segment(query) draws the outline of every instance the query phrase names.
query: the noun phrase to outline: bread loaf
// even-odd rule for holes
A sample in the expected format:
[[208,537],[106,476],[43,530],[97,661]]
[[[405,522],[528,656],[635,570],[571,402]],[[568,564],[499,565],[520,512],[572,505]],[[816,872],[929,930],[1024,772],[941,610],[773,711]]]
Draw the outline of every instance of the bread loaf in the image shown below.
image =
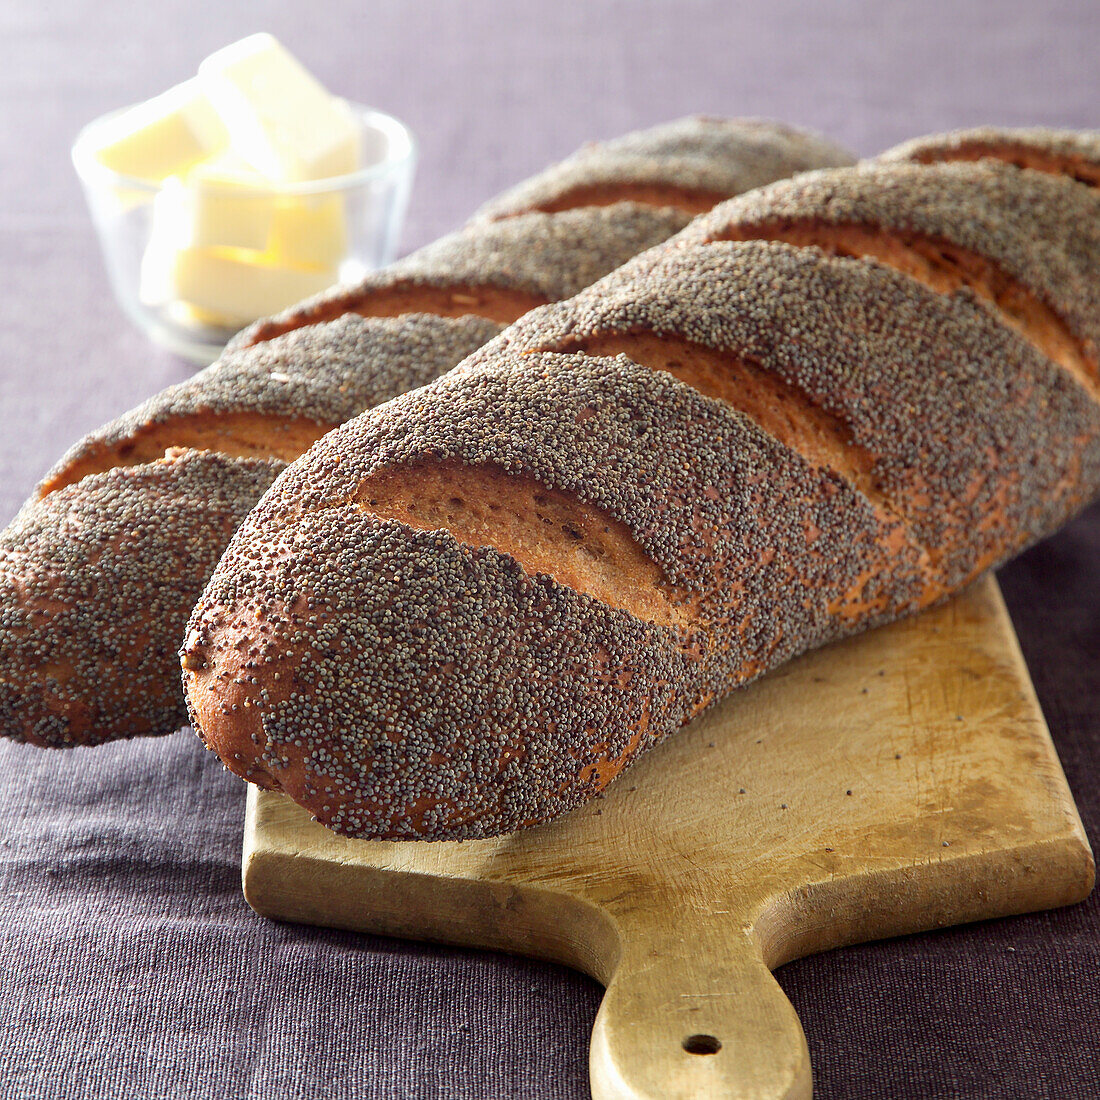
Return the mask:
[[349,289],[339,288],[242,332],[219,362],[82,439],[47,475],[36,493],[0,538],[0,732],[15,739],[59,747],[175,730],[186,719],[176,654],[188,614],[233,530],[283,466],[331,428],[361,411],[441,375],[530,307],[570,295],[685,226],[706,192],[725,199],[747,180],[760,181],[852,159],[829,143],[776,124],[689,118],[585,150],[582,159],[586,192],[578,194],[571,160],[530,181],[534,194],[556,196],[549,214],[514,196],[505,219],[482,218]]
[[181,655],[193,724],[231,770],[256,784],[286,792],[334,830],[358,837],[457,839],[487,836],[547,821],[595,796],[644,752],[728,692],[808,648],[927,607],[1054,529],[1100,493],[1100,414],[1096,354],[1100,307],[1100,194],[1045,153],[1086,142],[1029,132],[1004,139],[1012,161],[1025,146],[1042,170],[1002,162],[948,163],[961,141],[924,142],[926,165],[899,156],[775,184],[726,203],[569,301],[535,309],[441,379],[342,425],[284,471],[236,534],[195,609]]

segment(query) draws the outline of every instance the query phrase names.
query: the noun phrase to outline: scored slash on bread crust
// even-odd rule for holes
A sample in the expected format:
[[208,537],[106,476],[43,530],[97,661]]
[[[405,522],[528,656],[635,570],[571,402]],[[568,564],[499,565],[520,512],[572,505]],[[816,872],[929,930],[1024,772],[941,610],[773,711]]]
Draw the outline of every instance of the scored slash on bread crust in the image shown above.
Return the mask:
[[671,597],[658,565],[640,547],[625,524],[534,479],[490,465],[426,460],[414,464],[386,466],[361,479],[354,499],[361,509],[381,519],[391,519],[422,530],[445,529],[465,545],[504,545],[529,574],[543,573],[614,606],[620,606],[641,618],[673,626],[687,626],[687,618]]
[[[452,839],[488,836],[548,820],[594,796],[637,757],[725,693],[807,648],[930,605],[1049,532],[1100,493],[1100,413],[1092,377],[1043,354],[1042,314],[1015,309],[974,287],[979,259],[1009,273],[1023,295],[1045,302],[1092,360],[1100,283],[1100,195],[1072,180],[989,163],[921,168],[899,165],[821,172],[732,201],[571,300],[533,311],[438,381],[341,426],[285,470],[236,534],[195,610],[181,657],[193,723],[230,768],[249,780],[284,790],[334,830],[361,837]],[[873,226],[883,236],[920,232],[976,258],[951,285],[932,284],[880,258],[853,258],[805,241],[720,239],[744,227],[799,223]],[[639,550],[659,574],[640,581]],[[502,522],[484,513],[494,501],[512,513]]]
[[875,158],[881,161],[907,160],[925,164],[948,161],[966,161],[994,159],[1020,167],[1065,176],[1090,186],[1100,186],[1100,132],[1055,131],[1042,128],[1015,129],[983,127],[915,138],[896,146]]
[[[549,214],[516,207],[506,222],[483,219],[350,288],[336,289],[244,331],[216,365],[84,438],[49,472],[35,497],[0,537],[6,571],[0,576],[0,734],[60,747],[175,729],[187,719],[174,653],[195,598],[238,521],[271,481],[248,477],[257,460],[272,475],[279,465],[265,460],[293,458],[333,425],[443,373],[529,307],[573,293],[684,226],[700,200],[693,183],[710,160],[721,161],[708,178],[723,198],[736,192],[737,182],[852,160],[827,142],[777,124],[738,120],[683,120],[590,149],[584,155],[588,180],[611,188],[638,179],[642,161],[650,191],[625,202]],[[229,512],[200,492],[180,493],[180,464],[187,469],[226,470],[227,487],[236,486]],[[552,189],[569,172],[558,165],[537,178]],[[190,448],[187,459],[158,460],[166,448]],[[44,576],[56,585],[52,600],[35,587]],[[107,553],[96,543],[96,527],[111,534]],[[566,204],[596,199],[576,193]],[[82,515],[80,535],[70,521]]]
[[77,443],[42,480],[40,497],[100,470],[152,461],[172,445],[209,449],[236,456],[296,457],[325,432],[364,410],[434,379],[501,331],[500,325],[480,317],[443,318],[425,313],[392,318],[367,318],[350,313],[326,325],[301,328],[252,348],[227,353],[214,364],[183,382],[166,389]]

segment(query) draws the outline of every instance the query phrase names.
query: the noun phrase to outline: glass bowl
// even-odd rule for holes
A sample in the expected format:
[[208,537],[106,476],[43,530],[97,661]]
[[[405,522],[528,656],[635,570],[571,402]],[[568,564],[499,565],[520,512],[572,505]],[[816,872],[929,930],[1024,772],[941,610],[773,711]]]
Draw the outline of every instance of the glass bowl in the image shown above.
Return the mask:
[[[94,155],[118,110],[88,123],[75,140],[71,153],[97,232],[111,286],[122,310],[157,343],[199,364],[215,360],[230,337],[243,326],[335,284],[350,284],[394,259],[416,164],[416,143],[410,130],[395,117],[349,102],[361,126],[361,167],[348,175],[301,183],[260,185],[226,177],[183,182],[173,177],[161,184],[123,175],[103,165]],[[186,240],[178,234],[186,222]]]

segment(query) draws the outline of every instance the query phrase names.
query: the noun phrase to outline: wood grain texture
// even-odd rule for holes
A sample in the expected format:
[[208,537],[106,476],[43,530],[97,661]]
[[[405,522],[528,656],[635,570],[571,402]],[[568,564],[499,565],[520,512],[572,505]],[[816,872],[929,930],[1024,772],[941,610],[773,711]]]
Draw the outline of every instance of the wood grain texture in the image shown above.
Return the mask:
[[336,836],[280,795],[250,789],[243,867],[245,897],[259,914],[277,919],[510,951],[563,962],[591,974],[608,987],[593,1032],[590,1066],[595,1099],[715,1096],[773,1100],[811,1096],[811,1068],[801,1024],[770,972],[785,961],[840,945],[1072,903],[1086,897],[1095,881],[1092,856],[994,579],[986,578],[943,607],[806,655],[728,699],[648,755],[600,799],[548,825],[491,840],[449,843],[359,841]]

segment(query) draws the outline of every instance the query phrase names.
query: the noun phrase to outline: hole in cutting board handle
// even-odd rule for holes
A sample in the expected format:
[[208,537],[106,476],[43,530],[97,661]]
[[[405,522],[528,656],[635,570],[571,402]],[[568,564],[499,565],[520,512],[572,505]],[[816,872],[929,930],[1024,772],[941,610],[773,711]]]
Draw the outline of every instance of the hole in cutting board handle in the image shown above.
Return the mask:
[[699,1055],[712,1055],[719,1052],[722,1045],[719,1039],[713,1035],[701,1034],[696,1034],[686,1037],[682,1042],[683,1049],[689,1053]]

